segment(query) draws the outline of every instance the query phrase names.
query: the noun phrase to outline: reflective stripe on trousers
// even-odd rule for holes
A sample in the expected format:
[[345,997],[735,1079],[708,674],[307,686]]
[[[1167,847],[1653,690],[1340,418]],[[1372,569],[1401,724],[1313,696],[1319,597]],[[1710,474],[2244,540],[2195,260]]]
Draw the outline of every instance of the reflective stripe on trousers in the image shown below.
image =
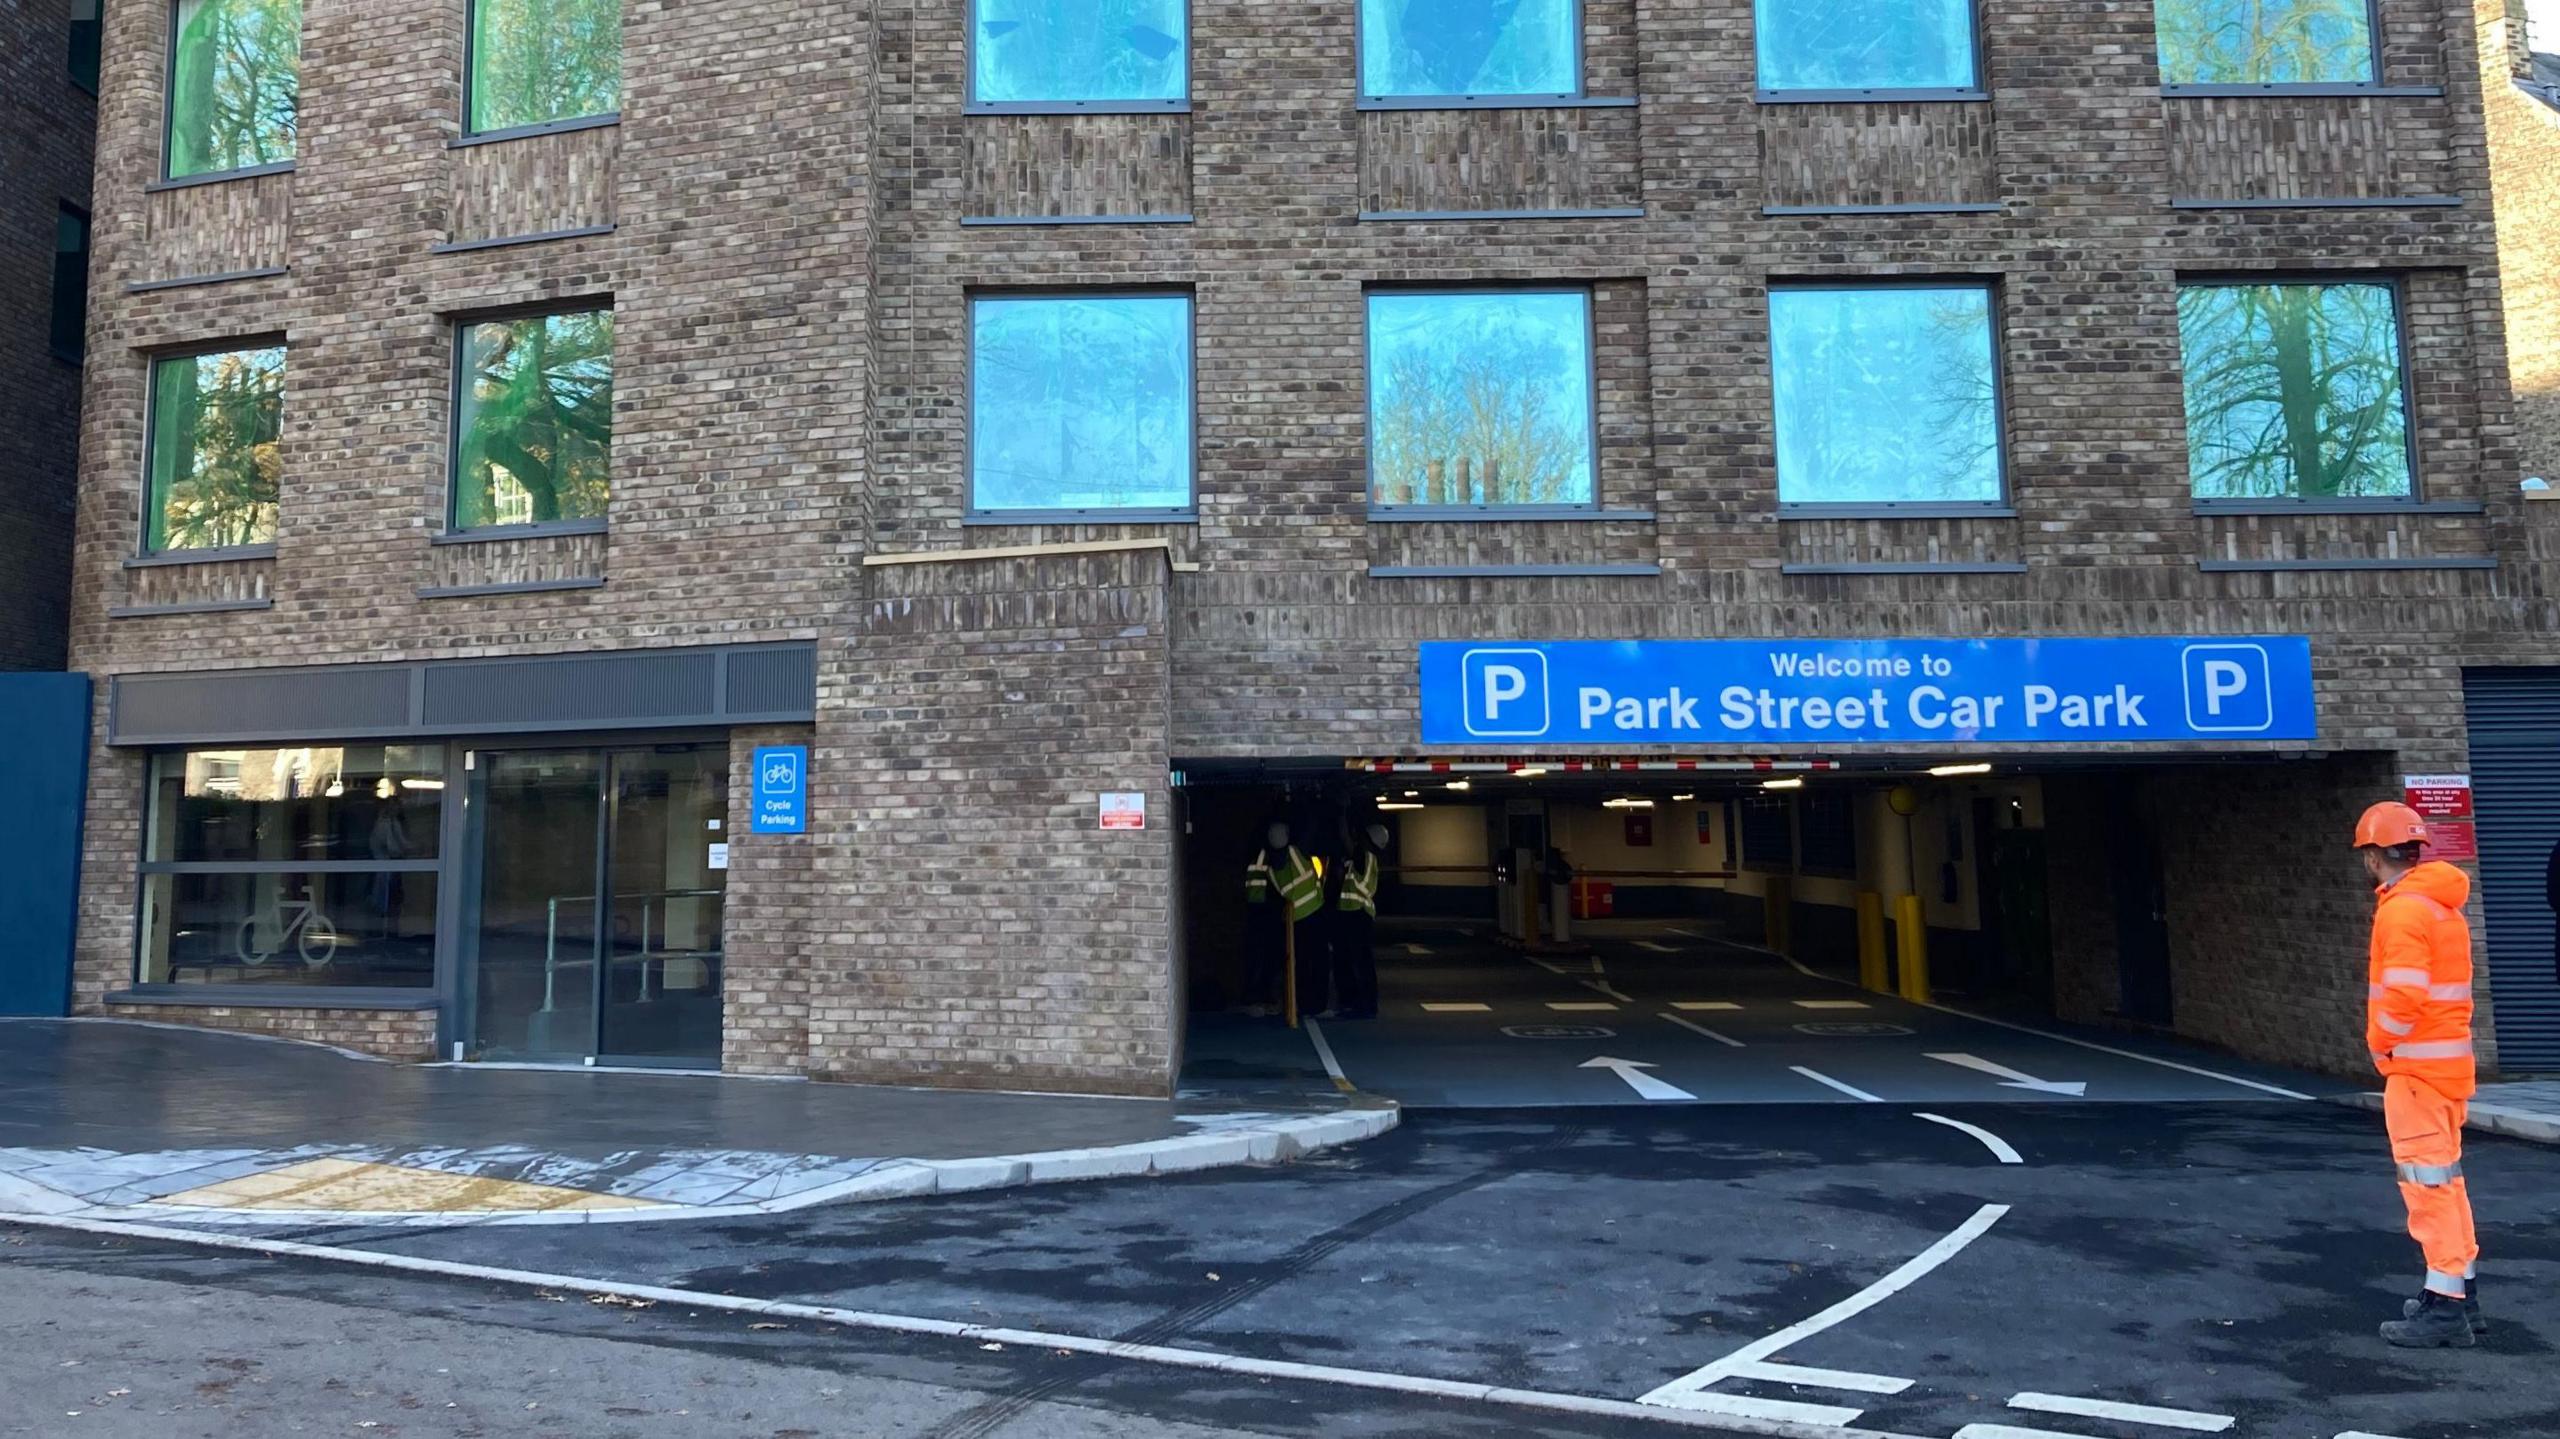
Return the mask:
[[2460,1277],[2471,1270],[2478,1257],[2476,1231],[2461,1164],[2461,1136],[2468,1105],[2408,1075],[2391,1075],[2385,1079],[2384,1110],[2391,1151],[2408,1220],[2408,1232],[2422,1249],[2429,1287],[2446,1294],[2460,1294]]
[[2395,1167],[2402,1182],[2428,1187],[2443,1186],[2463,1177],[2463,1171],[2460,1161],[2447,1165],[2436,1165],[2401,1163]]

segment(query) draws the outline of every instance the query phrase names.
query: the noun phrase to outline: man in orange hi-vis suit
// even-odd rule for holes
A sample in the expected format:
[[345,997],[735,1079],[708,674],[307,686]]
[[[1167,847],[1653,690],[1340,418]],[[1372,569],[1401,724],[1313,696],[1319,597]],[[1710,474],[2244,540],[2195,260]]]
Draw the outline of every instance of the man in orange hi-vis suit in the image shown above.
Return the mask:
[[2476,1083],[2471,1030],[2472,948],[2462,907],[2470,892],[2469,876],[2449,863],[2421,860],[2426,831],[2422,818],[2405,803],[2380,803],[2364,812],[2353,840],[2378,894],[2370,948],[2366,1041],[2385,1083],[2385,1119],[2411,1233],[2423,1250],[2427,1271],[2422,1295],[2404,1306],[2403,1318],[2380,1326],[2383,1339],[2399,1347],[2471,1347],[2485,1330],[2476,1295],[2476,1234],[2461,1162],[2461,1136]]

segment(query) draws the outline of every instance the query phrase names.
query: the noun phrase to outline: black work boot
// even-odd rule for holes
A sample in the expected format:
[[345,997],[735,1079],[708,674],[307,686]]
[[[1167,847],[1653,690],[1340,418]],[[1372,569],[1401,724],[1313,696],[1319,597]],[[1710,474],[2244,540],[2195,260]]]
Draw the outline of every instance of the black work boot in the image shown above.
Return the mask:
[[2408,1317],[2380,1325],[2380,1335],[2388,1344],[2404,1348],[2473,1347],[2479,1342],[2465,1313],[2465,1301],[2431,1292],[2406,1307]]
[[[2485,1336],[2490,1331],[2479,1304],[2477,1283],[2475,1279],[2466,1281],[2466,1292],[2462,1302],[2465,1317],[2474,1336]],[[2422,1300],[2404,1300],[2403,1318],[2414,1318],[2422,1309]]]

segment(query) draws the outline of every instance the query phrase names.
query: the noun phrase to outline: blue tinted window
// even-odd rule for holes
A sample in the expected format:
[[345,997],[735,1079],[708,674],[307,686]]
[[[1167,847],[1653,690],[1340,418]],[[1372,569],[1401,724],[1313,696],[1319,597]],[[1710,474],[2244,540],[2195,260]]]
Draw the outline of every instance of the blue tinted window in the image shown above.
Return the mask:
[[2249,84],[2360,83],[2374,80],[2374,46],[2368,0],[2157,0],[2155,21],[2163,84]]
[[1762,90],[1919,89],[1970,89],[1979,87],[1970,0],[1755,0],[1759,86]]
[[974,0],[972,98],[982,104],[1105,102],[1173,102],[1188,98],[1186,0]]
[[1779,489],[1782,503],[1993,503],[2002,497],[2002,458],[1990,291],[1980,284],[1942,287],[1787,288],[1771,293],[1771,333]]
[[1361,89],[1366,95],[1404,97],[1539,95],[1573,95],[1581,92],[1577,0],[1360,0]]
[[2206,499],[2407,497],[2414,493],[2394,287],[2383,283],[2190,285],[2178,296],[2193,494]]
[[1595,498],[1590,296],[1584,291],[1372,294],[1369,301],[1370,440],[1373,501],[1381,505],[1591,505]]
[[1192,504],[1191,301],[1182,296],[1116,296],[1085,298],[980,298],[973,303],[971,421],[972,507],[979,510],[1186,509]]

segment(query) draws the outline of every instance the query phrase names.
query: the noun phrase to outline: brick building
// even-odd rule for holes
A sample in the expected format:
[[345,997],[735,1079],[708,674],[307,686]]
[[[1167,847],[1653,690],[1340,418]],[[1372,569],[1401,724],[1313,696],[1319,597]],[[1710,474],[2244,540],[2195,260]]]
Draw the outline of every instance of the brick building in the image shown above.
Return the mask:
[[[1717,0],[1528,0],[1501,21],[1416,1],[1298,7],[1130,0],[1104,33],[1036,0],[643,8],[480,0],[190,0],[109,11],[73,661],[102,678],[75,999],[85,1009],[308,1035],[392,1053],[678,1063],[904,1082],[1163,1093],[1181,1065],[1185,1009],[1232,999],[1238,879],[1265,818],[1398,802],[1404,760],[1488,763],[1482,786],[1396,811],[1405,903],[1426,899],[1426,841],[1490,875],[1531,814],[1552,836],[1598,812],[1600,777],[1519,775],[1534,756],[1700,761],[1608,777],[1723,836],[1681,888],[1819,943],[1867,887],[1907,892],[1951,952],[1987,925],[1979,854],[2002,829],[2036,833],[2049,954],[2028,987],[2070,1019],[2153,1024],[2274,1061],[2355,1065],[2364,897],[2340,846],[2356,810],[2410,773],[2479,773],[2496,1012],[2560,1026],[2538,867],[2560,824],[2523,735],[2559,709],[2559,509],[2521,500],[2476,17],[2442,0],[2258,6],[2298,23],[2253,45],[2217,38],[2216,0],[1922,2],[1844,32],[1841,6]],[[2257,646],[2268,724],[2199,729],[2132,714],[2070,732],[1742,729],[1624,739],[1547,727],[1426,743],[1426,642],[1786,641],[1928,666],[1979,637],[2145,642],[2089,660],[2222,637]],[[759,833],[760,748],[806,746],[804,831]],[[1145,795],[1147,829],[1097,829],[1107,793]],[[1808,766],[1802,791],[1769,791],[1759,765]]]
[[2491,0],[2480,7],[2483,87],[2503,272],[2511,372],[2525,472],[2549,481],[2560,493],[2560,235],[2552,222],[2560,213],[2560,7],[2549,0]]
[[95,0],[31,0],[0,13],[0,391],[11,398],[0,419],[0,601],[0,669],[60,669],[65,656],[88,253],[90,169],[97,79],[98,25]]

